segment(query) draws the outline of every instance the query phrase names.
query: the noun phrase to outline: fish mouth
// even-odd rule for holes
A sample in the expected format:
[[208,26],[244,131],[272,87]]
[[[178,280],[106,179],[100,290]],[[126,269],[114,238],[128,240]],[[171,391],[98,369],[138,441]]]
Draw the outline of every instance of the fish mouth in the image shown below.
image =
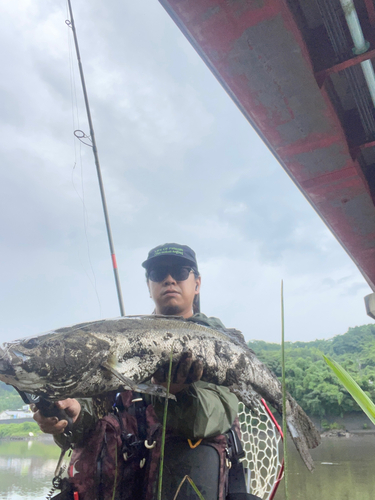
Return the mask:
[[9,358],[8,357],[4,351],[3,351],[0,346],[0,373],[4,373],[8,372],[11,366],[7,358]]

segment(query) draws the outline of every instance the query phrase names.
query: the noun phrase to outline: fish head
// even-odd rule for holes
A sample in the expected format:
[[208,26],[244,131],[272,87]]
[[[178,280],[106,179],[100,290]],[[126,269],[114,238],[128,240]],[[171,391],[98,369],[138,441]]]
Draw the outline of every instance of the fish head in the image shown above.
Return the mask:
[[69,334],[51,333],[35,338],[31,338],[11,343],[7,345],[0,355],[0,379],[22,391],[54,399],[63,399],[77,393],[81,384],[90,379],[93,373],[99,369],[101,363],[109,353],[109,343],[86,332],[79,332],[78,335]]

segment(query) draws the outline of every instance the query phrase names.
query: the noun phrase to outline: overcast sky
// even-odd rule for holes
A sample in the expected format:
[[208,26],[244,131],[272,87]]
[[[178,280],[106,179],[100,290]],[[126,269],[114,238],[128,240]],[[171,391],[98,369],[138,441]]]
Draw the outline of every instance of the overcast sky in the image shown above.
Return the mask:
[[[242,330],[246,338],[280,342],[280,281],[284,279],[285,296],[286,338],[292,341],[331,337],[357,325],[369,323],[362,297],[371,292],[361,274],[192,48],[157,0],[125,1],[73,0],[74,14],[91,107],[127,314],[151,313],[153,306],[149,297],[141,264],[150,248],[167,241],[188,244],[196,251],[202,276],[201,311],[221,318],[225,325]],[[68,18],[64,0],[0,0],[1,29],[0,124],[0,201],[1,205],[0,228],[0,343],[78,322],[119,316],[119,312],[92,150],[73,137],[74,129],[88,130],[71,31],[64,22]]]

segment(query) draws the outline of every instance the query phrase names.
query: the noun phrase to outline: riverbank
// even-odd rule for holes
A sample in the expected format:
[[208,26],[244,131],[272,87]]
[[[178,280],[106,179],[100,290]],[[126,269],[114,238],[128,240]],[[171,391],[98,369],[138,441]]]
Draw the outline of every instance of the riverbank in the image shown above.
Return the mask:
[[43,434],[38,425],[35,421],[28,421],[26,422],[18,423],[14,423],[4,424],[0,425],[0,439],[14,438],[15,439],[29,439],[36,436]]
[[375,433],[375,426],[363,412],[351,412],[341,416],[333,416],[327,415],[322,418],[314,417],[310,417],[317,429],[322,433],[329,431],[345,431],[356,434],[361,433]]
[[5,419],[1,419],[0,422],[0,426],[6,424],[20,424],[26,422],[35,422],[33,418],[32,417],[30,418],[19,418],[15,419],[13,418]]
[[33,436],[27,436],[23,437],[13,436],[4,437],[0,438],[0,443],[11,442],[35,442],[47,444],[55,444],[54,440],[52,435],[48,434],[41,433]]

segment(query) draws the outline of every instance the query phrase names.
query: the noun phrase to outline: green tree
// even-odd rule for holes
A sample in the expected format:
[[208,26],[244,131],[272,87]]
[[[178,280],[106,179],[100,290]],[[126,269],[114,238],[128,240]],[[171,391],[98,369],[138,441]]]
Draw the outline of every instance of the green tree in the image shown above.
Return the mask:
[[7,410],[15,410],[21,408],[24,404],[21,398],[17,392],[13,387],[6,384],[0,381],[0,412]]
[[[328,415],[341,415],[350,411],[359,411],[361,410],[322,359],[322,353],[331,357],[342,365],[371,399],[375,400],[375,325],[365,325],[360,327],[350,328],[345,334],[336,336],[328,340],[317,340],[310,342],[304,342],[286,343],[286,381],[289,392],[309,414],[321,417]],[[279,344],[256,340],[248,343],[249,347],[254,350],[255,354],[281,379],[281,349]]]

